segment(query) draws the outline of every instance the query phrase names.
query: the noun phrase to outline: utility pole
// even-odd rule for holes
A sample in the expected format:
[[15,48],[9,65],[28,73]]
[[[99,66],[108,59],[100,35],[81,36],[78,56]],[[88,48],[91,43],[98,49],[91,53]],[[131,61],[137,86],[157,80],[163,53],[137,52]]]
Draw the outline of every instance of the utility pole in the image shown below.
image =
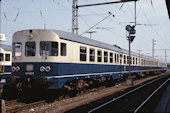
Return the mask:
[[156,44],[156,40],[154,38],[152,41],[152,56],[154,59],[154,47]]
[[73,0],[72,9],[72,33],[74,34],[78,34],[78,28],[79,30],[78,23],[78,8],[82,7],[97,6],[102,5],[106,5],[118,3],[122,3],[135,1],[135,2],[139,0],[122,0],[111,2],[96,3],[92,4],[80,5],[78,5],[78,0]]
[[134,4],[135,10],[134,8],[135,16],[135,27],[136,25],[136,0],[135,2],[135,6]]
[[165,61],[167,64],[167,53],[165,48]]
[[[140,68],[141,64],[140,54],[142,50],[136,50],[139,51],[139,68],[141,71],[141,66]],[[141,72],[140,73],[141,75]]]
[[155,49],[157,50],[161,50],[165,51],[165,61],[167,64],[167,50],[170,50],[170,49]]
[[74,34],[78,34],[78,0],[73,0],[72,9],[72,33]]

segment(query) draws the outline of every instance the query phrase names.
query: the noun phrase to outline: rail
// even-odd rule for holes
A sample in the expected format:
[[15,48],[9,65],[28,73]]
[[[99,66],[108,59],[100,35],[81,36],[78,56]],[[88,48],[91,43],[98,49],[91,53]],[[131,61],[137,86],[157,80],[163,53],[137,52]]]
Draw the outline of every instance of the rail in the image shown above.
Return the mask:
[[[6,108],[6,112],[9,113],[13,113],[17,112],[30,108],[37,106],[40,106],[46,103],[46,101],[44,100],[40,100],[42,101],[39,101],[27,104],[24,103],[20,103],[15,101],[16,102],[12,101],[10,102],[12,103],[8,102],[8,104],[13,104],[13,102],[16,103],[13,107],[10,107]],[[7,105],[6,104],[6,106],[7,106]]]
[[[143,85],[136,88],[122,95],[115,98],[111,98],[113,99],[97,107],[92,109],[93,110],[88,111],[88,113],[91,113],[96,111],[104,107],[109,104],[113,103],[113,102],[118,100],[130,94],[131,93],[136,91],[150,84],[163,78],[168,76],[169,75],[165,75],[161,77],[160,77],[149,82],[145,84],[143,84]],[[168,80],[164,82],[161,86],[154,91],[142,104],[141,103],[139,107],[137,107],[137,109],[133,112],[137,112],[139,108],[140,109],[147,101],[147,99],[148,101],[150,97],[151,99],[151,96],[159,90],[169,79]]]

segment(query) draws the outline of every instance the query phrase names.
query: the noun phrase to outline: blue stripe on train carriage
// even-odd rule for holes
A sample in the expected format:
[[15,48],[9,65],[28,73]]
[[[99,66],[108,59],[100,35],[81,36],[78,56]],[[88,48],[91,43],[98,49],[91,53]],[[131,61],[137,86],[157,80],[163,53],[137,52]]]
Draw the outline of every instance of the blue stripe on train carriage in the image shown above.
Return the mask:
[[[0,74],[1,78],[4,78],[2,79],[7,78],[5,77],[11,75],[11,66],[5,66],[3,67],[2,65],[1,69],[1,73],[0,71],[1,75]],[[3,73],[3,69],[4,67],[4,71]]]
[[[30,63],[30,64],[34,66],[33,70],[27,72],[34,72],[30,75],[34,76],[37,75],[42,76],[40,75],[51,76],[69,75],[82,74],[92,74],[99,73],[95,75],[101,75],[100,73],[104,73],[104,76],[111,76],[108,74],[116,73],[120,72],[121,74],[124,70],[125,65],[124,67],[122,64],[120,68],[120,65],[115,65],[97,64],[88,64],[64,63],[49,63],[40,62],[36,63]],[[18,66],[20,67],[20,71],[16,72],[12,72],[13,75],[22,76],[26,75],[27,70],[26,69],[26,65],[29,65],[29,63],[17,63],[13,63],[13,66]],[[151,69],[151,67],[131,66],[131,71],[140,70],[146,70]],[[40,69],[41,66],[45,66],[44,67],[48,66],[52,69],[48,72],[44,71],[45,72],[41,72]],[[129,69],[127,65],[126,67],[126,71],[130,70]],[[156,67],[153,69],[160,69],[162,68]]]
[[[43,62],[39,62],[37,63],[13,63],[13,66],[17,67],[18,65],[20,68],[21,69],[17,72],[13,72],[13,75],[20,76],[46,76],[48,79],[49,82],[50,80],[53,84],[54,82],[53,87],[57,88],[61,88],[65,83],[66,81],[74,79],[87,78],[99,77],[104,76],[112,76],[113,79],[119,79],[121,74],[124,73],[128,73],[128,66],[120,65],[115,65],[97,64],[92,64],[66,63],[57,63]],[[132,71],[136,70],[145,69],[150,69],[150,67],[146,67],[132,66],[131,69]],[[43,67],[49,66],[51,70],[49,72],[43,71],[45,72],[41,72],[40,69],[41,66],[45,66]],[[26,68],[27,65],[31,65],[33,66],[33,70],[31,70],[27,71]],[[125,71],[127,72],[124,72]]]

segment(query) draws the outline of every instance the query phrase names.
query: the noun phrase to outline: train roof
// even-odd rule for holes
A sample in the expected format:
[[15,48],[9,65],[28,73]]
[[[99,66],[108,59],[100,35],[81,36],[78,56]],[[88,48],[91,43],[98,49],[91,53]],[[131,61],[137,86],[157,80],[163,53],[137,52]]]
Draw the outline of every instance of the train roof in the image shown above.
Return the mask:
[[115,46],[110,45],[99,41],[88,38],[78,35],[73,34],[68,32],[57,30],[52,30],[58,35],[59,35],[60,38],[63,39],[72,41],[77,42],[84,44],[85,44],[98,47],[112,50],[117,51],[121,51],[121,49]]
[[6,51],[12,51],[12,46],[10,45],[0,44],[0,48],[2,48]]
[[[51,30],[54,32],[58,35],[59,35],[60,38],[63,39],[72,41],[77,42],[84,44],[90,45],[93,46],[102,48],[111,50],[119,52],[124,54],[128,54],[128,50],[121,48],[119,46],[107,44],[107,43],[102,42],[88,38],[78,35],[73,34],[68,32],[57,30]],[[141,53],[140,57],[146,58],[152,60],[159,60],[154,58],[153,58],[149,56],[143,55]],[[131,52],[131,54],[135,56],[139,56],[139,53]]]
[[[73,34],[72,33],[60,30],[48,29],[30,29],[33,30],[46,30],[51,31],[55,33],[59,36],[59,38],[66,40],[67,40],[80,43],[93,46],[101,48],[115,51],[125,54],[129,54],[128,51],[128,50],[118,47],[120,46],[114,45],[113,45],[102,42],[92,39],[85,37],[79,35]],[[157,59],[150,56],[148,56],[140,54],[140,57],[145,58],[151,60],[152,60],[161,61]],[[131,50],[131,55],[138,56],[139,56],[139,53],[133,52]],[[24,31],[26,30],[21,30]]]

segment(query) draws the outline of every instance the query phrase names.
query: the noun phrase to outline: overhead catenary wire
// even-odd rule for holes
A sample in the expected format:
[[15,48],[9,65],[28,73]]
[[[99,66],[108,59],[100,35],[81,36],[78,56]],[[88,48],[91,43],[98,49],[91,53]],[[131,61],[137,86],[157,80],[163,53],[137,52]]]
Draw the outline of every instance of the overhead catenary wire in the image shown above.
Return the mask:
[[19,15],[19,12],[18,12],[14,20],[15,23]]
[[[163,35],[164,38],[162,38],[160,39],[164,42],[162,43],[166,43],[167,41],[165,41],[169,39],[168,35],[167,37],[166,34],[162,28],[162,25],[160,24],[158,24],[158,26],[162,33],[160,34]],[[155,22],[156,21],[158,23],[160,23],[160,21],[155,11],[153,4],[152,3],[153,9],[153,10],[151,14]],[[167,39],[164,39],[165,38]],[[167,44],[168,44],[169,43],[167,43]]]
[[8,20],[7,15],[6,17],[5,11],[3,14],[6,20]]
[[100,23],[109,17],[111,16],[115,17],[114,16],[110,11],[109,14],[109,15],[104,18],[100,21],[98,22],[94,25],[79,35],[82,35],[87,32],[91,29],[93,28]]
[[[152,26],[150,27],[149,27],[152,31],[152,33],[153,31],[155,35],[159,38],[160,37],[158,32],[154,30]],[[146,15],[144,11],[143,14],[145,17],[148,23],[150,23],[150,22],[147,15]]]
[[[123,28],[123,30],[125,26],[122,26],[120,23],[119,26],[120,24]],[[120,37],[125,38],[123,36]],[[147,43],[149,42],[147,41],[146,41]],[[114,33],[116,33],[115,31]],[[100,9],[101,9],[101,8],[100,7]],[[116,19],[116,18],[115,17],[115,19]],[[145,40],[144,39],[144,41],[145,41]]]
[[[9,25],[16,26],[18,30],[26,28],[34,28],[34,27],[38,28],[44,24],[44,22],[48,22],[48,26],[54,28],[64,29],[68,29],[70,26],[67,27],[66,23],[60,22],[61,18],[65,18],[66,16],[64,15],[67,15],[69,21],[69,18],[71,6],[72,1],[70,0],[56,0],[44,1],[47,5],[47,7],[43,8],[44,3],[40,3],[42,4],[41,8],[28,8],[39,2],[31,0],[27,1],[23,1],[16,5],[15,6],[11,5],[8,7],[3,8],[3,12],[4,12],[6,16],[5,18],[4,14],[2,19],[3,23],[8,23],[8,24],[5,25],[9,28],[10,31]],[[124,29],[125,27],[125,23],[120,23],[125,20],[129,21],[134,20],[134,15],[132,10],[133,8],[133,3],[127,3],[129,4],[124,4],[122,8],[120,10],[120,8],[122,4],[112,5],[108,7],[99,7],[93,8],[96,10],[94,10],[90,8],[85,8],[81,9],[79,17],[80,17],[80,24],[85,24],[81,26],[80,27],[81,32],[82,32],[91,26],[102,18],[106,16],[103,12],[110,11],[114,12],[116,16],[116,18],[111,20],[111,18],[108,18],[107,21],[102,22],[98,27],[114,26],[115,30],[108,30],[104,29],[107,33],[108,40],[112,40],[112,38],[109,38],[114,36],[113,41],[108,43],[114,43],[114,39],[119,43],[120,41],[124,40],[126,41]],[[159,17],[156,17],[154,10],[157,10],[155,6],[156,1],[152,1],[153,3],[154,9],[153,11],[150,0],[145,0],[137,2],[137,15],[138,23],[144,24],[144,26],[147,24],[157,24],[157,26],[147,27],[145,28],[141,26],[137,28],[137,33],[134,45],[138,47],[138,43],[140,45],[142,49],[145,49],[142,51],[148,51],[147,47],[142,45],[142,43],[144,43],[150,47],[151,43],[149,38],[151,37],[155,37],[161,45],[165,48],[168,42],[168,33],[165,32],[165,28],[161,25],[161,21],[159,21]],[[45,18],[44,18],[36,24],[29,25],[29,24],[23,22],[21,19],[25,17],[29,19],[30,17],[30,23],[32,18],[33,17],[37,19],[41,19],[41,17],[40,10],[41,10],[43,14],[42,15],[47,17]],[[99,38],[98,32],[102,34],[102,29],[99,29],[95,35],[96,39],[99,40],[104,41]],[[51,16],[45,16],[51,14],[54,16],[57,15],[53,25],[51,23],[52,21]],[[94,1],[80,0],[81,4],[87,3],[91,3]],[[16,14],[18,10],[19,14],[17,18],[15,24],[14,21],[14,17],[16,17],[15,10]],[[30,2],[31,3],[25,6],[27,7],[22,7],[22,5],[29,3]],[[147,17],[148,18],[145,17],[143,13],[145,13]],[[12,20],[14,24],[9,23]],[[9,30],[4,28],[5,32]],[[145,11],[146,7],[148,7],[147,11]],[[11,12],[6,12],[10,10],[12,8]],[[145,21],[141,21],[144,17]],[[59,25],[61,25],[64,27],[59,27]],[[11,13],[15,14],[15,16],[11,14]],[[48,7],[50,5],[53,7]],[[61,12],[63,11],[68,11],[66,12]],[[91,16],[94,14],[96,16]],[[63,16],[58,16],[58,15],[62,15]],[[60,6],[63,5],[64,7]],[[153,19],[152,21],[150,20]],[[134,23],[129,23],[132,24]],[[57,25],[56,27],[54,26]]]

